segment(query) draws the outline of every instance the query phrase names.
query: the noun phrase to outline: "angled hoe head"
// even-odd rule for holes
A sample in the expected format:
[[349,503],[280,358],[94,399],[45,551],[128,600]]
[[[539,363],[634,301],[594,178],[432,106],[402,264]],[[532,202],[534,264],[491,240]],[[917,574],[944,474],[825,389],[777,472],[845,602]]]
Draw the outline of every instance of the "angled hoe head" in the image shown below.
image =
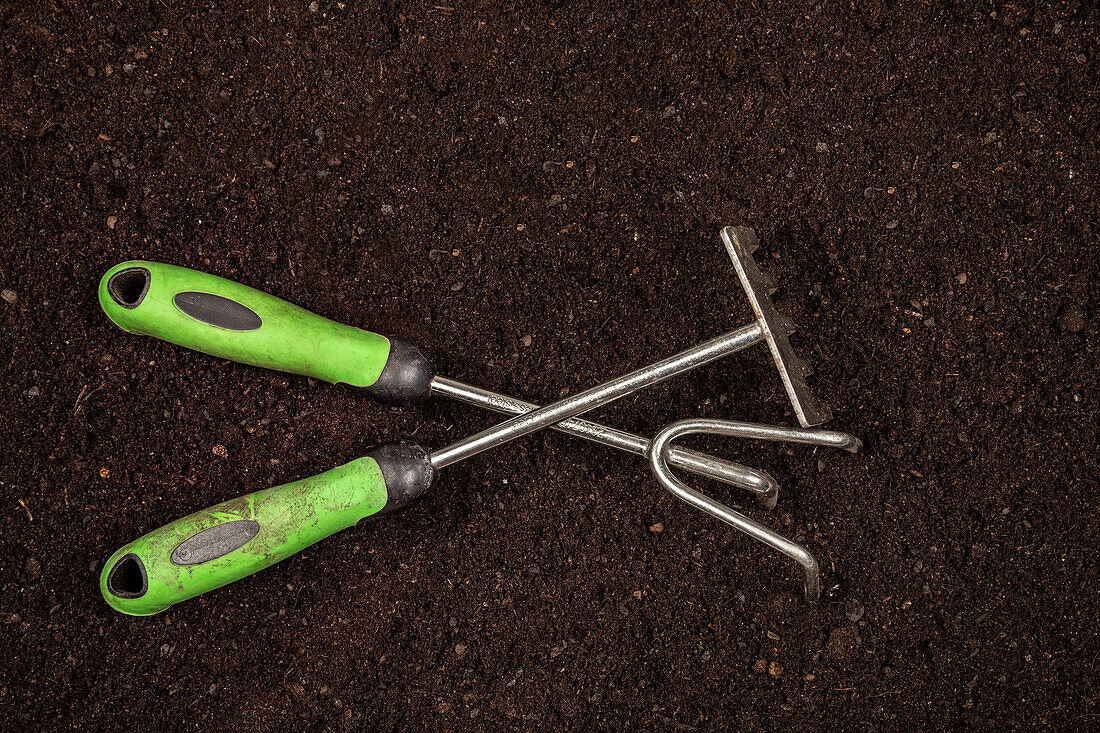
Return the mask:
[[799,422],[804,427],[811,427],[827,421],[832,417],[829,407],[814,398],[805,379],[813,372],[809,365],[797,355],[790,343],[788,336],[795,326],[789,318],[777,312],[770,297],[776,290],[775,279],[760,270],[751,254],[760,246],[754,229],[743,227],[725,227],[720,234],[747,295]]

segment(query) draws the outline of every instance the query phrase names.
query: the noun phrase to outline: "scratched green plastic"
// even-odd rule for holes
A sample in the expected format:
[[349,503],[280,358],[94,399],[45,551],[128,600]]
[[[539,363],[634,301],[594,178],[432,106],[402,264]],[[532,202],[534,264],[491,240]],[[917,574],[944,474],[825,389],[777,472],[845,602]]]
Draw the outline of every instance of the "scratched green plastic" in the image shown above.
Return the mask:
[[[380,335],[331,321],[258,290],[209,274],[171,265],[141,261],[120,263],[105,274],[99,285],[99,302],[109,319],[127,332],[152,336],[192,349],[229,360],[358,387],[372,386],[381,374],[389,355],[389,340]],[[247,307],[260,317],[262,326],[250,331],[234,331],[207,324],[192,317],[177,308],[173,299],[180,292],[209,293],[233,300]],[[133,267],[144,267],[150,272],[150,284],[146,297],[133,310],[122,307],[108,294],[107,283],[116,272]]]
[[[385,482],[379,466],[373,458],[364,457],[316,476],[233,499],[180,519],[149,533],[121,548],[107,561],[100,579],[100,589],[108,604],[121,613],[139,616],[155,614],[177,603],[243,578],[274,564],[384,508],[388,498]],[[260,525],[257,534],[242,546],[218,558],[195,565],[177,565],[170,560],[172,553],[183,541],[215,525],[238,520],[254,520]],[[120,598],[111,593],[107,583],[108,576],[117,561],[129,552],[137,555],[144,565],[148,579],[148,590],[139,598]]]

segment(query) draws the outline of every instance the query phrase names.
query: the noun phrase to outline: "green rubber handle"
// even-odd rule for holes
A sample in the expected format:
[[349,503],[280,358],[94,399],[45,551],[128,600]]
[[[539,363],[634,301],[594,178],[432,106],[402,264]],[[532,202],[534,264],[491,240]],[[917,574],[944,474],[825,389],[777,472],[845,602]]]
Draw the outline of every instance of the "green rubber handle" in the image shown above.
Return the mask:
[[171,265],[142,261],[129,261],[109,269],[99,284],[99,303],[110,320],[128,332],[150,336],[225,359],[360,388],[389,404],[410,404],[428,397],[435,370],[416,347],[400,338],[391,338],[331,321],[261,291],[213,275]]
[[118,612],[138,616],[153,615],[177,603],[238,580],[270,566],[327,537],[385,509],[387,513],[410,502],[430,486],[433,475],[425,451],[417,446],[389,443],[360,458],[315,476],[240,497],[181,518],[120,548],[107,560],[100,578],[100,589],[107,603]]

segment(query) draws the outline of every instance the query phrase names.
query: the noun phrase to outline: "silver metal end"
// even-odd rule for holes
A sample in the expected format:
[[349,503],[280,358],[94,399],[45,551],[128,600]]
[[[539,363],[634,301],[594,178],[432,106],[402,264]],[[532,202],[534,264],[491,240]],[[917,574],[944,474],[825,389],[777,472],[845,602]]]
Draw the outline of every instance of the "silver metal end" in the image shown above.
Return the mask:
[[798,429],[742,422],[707,419],[689,419],[672,423],[661,430],[655,437],[649,447],[648,453],[653,473],[662,486],[687,503],[795,560],[802,567],[804,596],[809,603],[818,600],[822,591],[819,565],[813,555],[805,548],[719,502],[704,495],[681,482],[669,469],[668,457],[674,449],[670,442],[681,435],[706,433],[745,438],[833,447],[856,452],[863,444],[853,436],[837,431]]
[[744,515],[684,484],[670,470],[666,458],[671,449],[670,441],[682,435],[701,433],[734,434],[740,429],[740,424],[714,420],[697,419],[679,421],[664,428],[653,439],[648,452],[651,468],[659,483],[666,489],[685,502],[793,559],[803,568],[803,595],[808,602],[817,602],[821,592],[820,569],[815,557],[805,548]]
[[864,445],[862,441],[856,437],[845,433],[839,433],[845,438],[833,446],[854,454],[862,450]]
[[775,286],[775,279],[760,270],[750,254],[758,247],[758,237],[753,229],[742,227],[725,227],[720,235],[729,254],[761,328],[798,420],[805,428],[824,423],[831,418],[831,411],[826,405],[815,399],[806,381],[806,374],[792,366],[797,356],[787,337],[793,324],[776,311],[770,296]]

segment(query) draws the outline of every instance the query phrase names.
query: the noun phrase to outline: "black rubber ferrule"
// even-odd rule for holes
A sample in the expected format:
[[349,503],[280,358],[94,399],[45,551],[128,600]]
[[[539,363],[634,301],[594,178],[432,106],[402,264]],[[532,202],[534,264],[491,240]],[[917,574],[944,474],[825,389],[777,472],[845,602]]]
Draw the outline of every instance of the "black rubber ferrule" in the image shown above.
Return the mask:
[[410,504],[429,490],[434,480],[436,473],[430,461],[429,454],[425,448],[413,443],[399,442],[380,445],[370,449],[364,455],[376,461],[383,475],[387,489],[388,499],[384,509],[371,516],[378,517],[398,510]]
[[424,401],[430,394],[432,381],[436,373],[434,366],[417,346],[402,337],[388,337],[390,344],[390,352],[386,363],[379,377],[374,384],[360,389],[374,398],[388,405],[407,406]]

